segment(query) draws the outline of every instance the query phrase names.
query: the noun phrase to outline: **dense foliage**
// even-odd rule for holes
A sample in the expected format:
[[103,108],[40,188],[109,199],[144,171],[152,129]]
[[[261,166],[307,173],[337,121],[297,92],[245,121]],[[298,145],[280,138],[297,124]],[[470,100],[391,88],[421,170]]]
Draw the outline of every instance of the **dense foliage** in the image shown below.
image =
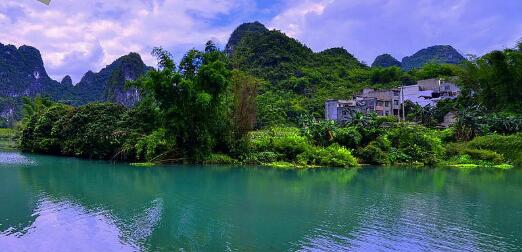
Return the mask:
[[464,64],[460,77],[464,90],[463,94],[466,102],[471,103],[480,104],[490,111],[514,112],[518,113],[522,112],[522,43],[519,43],[517,47],[512,49],[506,49],[502,51],[494,51]]

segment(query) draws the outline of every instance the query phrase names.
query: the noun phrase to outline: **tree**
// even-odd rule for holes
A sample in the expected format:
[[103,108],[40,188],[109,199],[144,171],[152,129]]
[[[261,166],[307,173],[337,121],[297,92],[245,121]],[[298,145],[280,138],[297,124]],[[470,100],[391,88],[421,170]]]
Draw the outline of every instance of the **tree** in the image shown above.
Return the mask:
[[501,51],[494,51],[479,58],[473,58],[464,64],[463,68],[459,75],[463,89],[463,93],[464,97],[474,100],[474,103],[483,105],[488,111],[501,111],[522,112],[522,85],[522,45],[519,43],[517,47],[513,49],[508,49]]
[[255,78],[245,73],[238,70],[233,70],[232,73],[231,84],[232,82],[234,104],[233,111],[233,123],[235,130],[236,139],[240,139],[250,131],[254,129],[256,122],[256,103],[258,80]]
[[[164,116],[162,128],[166,130],[164,134],[168,141],[181,150],[183,156],[196,161],[201,161],[209,154],[219,138],[219,132],[223,132],[227,125],[222,122],[227,110],[225,100],[230,83],[230,72],[227,68],[226,56],[216,48],[212,42],[208,42],[204,52],[193,50],[188,53],[182,60],[179,68],[176,68],[170,53],[160,48],[153,49],[153,55],[157,57],[159,69],[152,70],[134,82],[132,84],[154,99]],[[172,155],[176,150],[169,150]]]

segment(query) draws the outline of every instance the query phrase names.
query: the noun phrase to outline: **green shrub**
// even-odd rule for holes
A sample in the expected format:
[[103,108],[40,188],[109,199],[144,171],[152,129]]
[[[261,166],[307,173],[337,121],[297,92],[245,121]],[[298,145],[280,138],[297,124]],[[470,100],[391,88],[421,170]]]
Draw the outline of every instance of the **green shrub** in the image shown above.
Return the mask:
[[364,148],[359,148],[357,152],[358,156],[363,162],[367,164],[382,165],[388,165],[392,163],[389,153],[391,149],[391,143],[386,137],[381,137],[374,141],[373,141]]
[[285,157],[286,160],[295,160],[296,157],[307,149],[311,147],[307,138],[301,135],[299,129],[290,127],[275,127],[268,130],[259,131],[250,133],[250,145],[252,152],[273,152],[281,154]]
[[331,144],[333,140],[333,131],[337,130],[337,126],[334,121],[328,120],[317,121],[313,120],[307,120],[303,123],[306,125],[302,130],[303,135],[307,137],[312,140],[314,144],[321,146],[327,146]]
[[204,162],[206,164],[237,164],[238,162],[237,160],[225,154],[223,154],[213,153],[206,158]]
[[389,115],[391,116],[380,116],[376,118],[376,121],[378,125],[389,124],[397,123],[398,122],[398,118],[395,116]]
[[160,128],[150,134],[139,139],[135,146],[136,150],[136,157],[138,160],[155,161],[154,159],[166,151],[170,150],[168,142],[165,137],[166,129]]
[[307,151],[302,153],[298,155],[297,160],[300,165],[318,165],[322,166],[343,167],[352,167],[357,166],[357,162],[349,150],[337,144],[333,144],[326,148],[314,147],[307,149]]
[[472,158],[478,160],[489,161],[495,164],[500,164],[504,162],[503,156],[491,150],[473,149],[464,149],[463,153],[468,155]]
[[448,143],[457,141],[456,140],[455,133],[455,129],[454,127],[450,127],[443,130],[438,130],[434,131],[434,134],[439,138],[440,138],[443,143]]
[[244,159],[245,162],[251,164],[265,164],[275,162],[281,159],[284,156],[281,154],[269,151],[264,151],[262,152],[253,152],[248,154]]
[[391,146],[397,149],[400,155],[397,155],[397,162],[408,163],[421,163],[429,165],[432,165],[438,162],[444,151],[441,139],[437,137],[433,130],[430,130],[422,126],[402,125],[394,129],[393,129],[387,134],[387,138],[391,141]]
[[338,128],[333,131],[334,138],[333,141],[338,144],[346,147],[354,149],[355,148],[360,144],[362,139],[362,135],[359,132],[356,127],[347,127],[343,128]]
[[508,161],[517,166],[522,165],[522,134],[520,134],[505,136],[494,134],[492,135],[480,136],[467,143],[468,148],[490,150],[496,152],[504,156]]

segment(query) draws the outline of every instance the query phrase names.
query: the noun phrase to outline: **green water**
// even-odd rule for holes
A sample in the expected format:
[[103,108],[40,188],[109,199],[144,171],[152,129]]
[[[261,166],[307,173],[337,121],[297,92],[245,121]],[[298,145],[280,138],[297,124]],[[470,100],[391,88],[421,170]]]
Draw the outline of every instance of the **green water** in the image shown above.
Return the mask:
[[187,166],[167,166],[156,168],[131,167],[127,165],[67,158],[0,153],[0,251],[243,251],[334,251],[345,250],[368,251],[513,251],[522,249],[522,168],[505,171],[486,169],[465,170],[445,169],[370,168],[360,169],[333,169],[290,171],[251,167]]

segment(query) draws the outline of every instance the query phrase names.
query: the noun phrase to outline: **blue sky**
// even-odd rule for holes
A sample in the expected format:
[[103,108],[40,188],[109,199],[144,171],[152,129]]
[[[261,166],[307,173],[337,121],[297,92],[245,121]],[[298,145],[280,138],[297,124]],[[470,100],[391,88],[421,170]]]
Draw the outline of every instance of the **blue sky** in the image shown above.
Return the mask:
[[240,23],[259,20],[269,28],[280,30],[304,43],[316,51],[342,46],[362,60],[370,64],[377,55],[388,52],[399,59],[427,46],[438,44],[450,44],[462,53],[480,55],[489,51],[513,46],[522,36],[522,1],[518,0],[323,0],[314,1],[282,0],[273,1],[251,0],[68,0],[52,0],[49,7],[34,0],[0,0],[0,43],[18,45],[33,45],[41,51],[47,71],[54,78],[59,80],[69,73],[76,83],[87,70],[97,71],[120,56],[132,52],[139,52],[147,64],[156,65],[149,53],[154,46],[163,46],[179,57],[188,49],[200,46],[211,38],[223,47],[231,33]]

